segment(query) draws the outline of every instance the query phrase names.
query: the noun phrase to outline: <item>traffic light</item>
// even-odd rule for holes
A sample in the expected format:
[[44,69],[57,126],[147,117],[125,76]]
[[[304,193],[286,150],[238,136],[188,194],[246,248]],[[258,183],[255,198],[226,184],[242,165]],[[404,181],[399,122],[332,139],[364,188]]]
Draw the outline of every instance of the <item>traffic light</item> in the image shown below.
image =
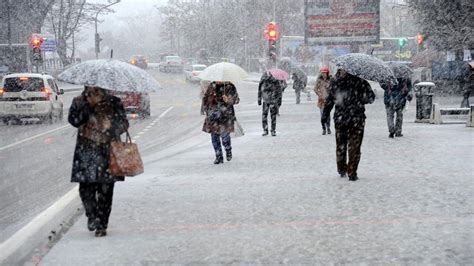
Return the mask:
[[279,32],[277,24],[274,22],[270,22],[267,26],[265,32],[265,36],[269,41],[273,41],[275,42],[279,37]]
[[404,48],[408,41],[408,39],[406,38],[400,38],[398,39],[399,47],[400,49]]
[[270,57],[275,56],[276,56],[277,52],[276,41],[269,41],[269,47],[268,54]]
[[95,51],[96,53],[100,53],[100,42],[103,40],[97,32],[95,35]]
[[42,45],[43,41],[43,38],[41,36],[37,36],[35,35],[33,36],[32,36],[31,40],[31,44],[33,48],[38,48]]

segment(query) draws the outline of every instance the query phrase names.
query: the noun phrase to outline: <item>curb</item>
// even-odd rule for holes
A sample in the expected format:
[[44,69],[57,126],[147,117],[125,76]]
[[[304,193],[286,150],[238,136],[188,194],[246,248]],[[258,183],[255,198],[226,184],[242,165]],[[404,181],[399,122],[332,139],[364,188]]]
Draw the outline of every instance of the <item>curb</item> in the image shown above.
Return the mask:
[[38,253],[42,254],[46,254],[54,243],[58,241],[63,233],[67,231],[72,224],[72,221],[76,219],[83,213],[82,205],[78,193],[78,186],[76,186],[68,192],[44,211],[39,214],[26,225],[9,238],[0,244],[0,264],[4,265],[19,264],[23,265],[28,261],[36,265],[39,256]]

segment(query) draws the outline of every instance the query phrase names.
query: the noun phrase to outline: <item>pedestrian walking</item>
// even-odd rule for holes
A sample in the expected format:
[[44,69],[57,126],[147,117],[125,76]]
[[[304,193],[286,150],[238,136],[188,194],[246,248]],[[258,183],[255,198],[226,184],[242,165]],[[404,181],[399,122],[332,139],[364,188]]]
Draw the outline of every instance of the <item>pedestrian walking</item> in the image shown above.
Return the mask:
[[330,81],[332,77],[329,73],[330,71],[328,67],[324,67],[320,68],[320,74],[315,85],[314,90],[318,97],[317,105],[320,110],[321,117],[322,133],[323,135],[330,134],[331,134],[330,123],[330,113],[329,116],[325,119],[327,120],[323,120],[323,112],[326,101],[326,99],[328,96],[328,88],[330,84]]
[[306,74],[299,69],[297,71],[293,72],[292,76],[293,82],[293,89],[295,90],[296,98],[296,104],[300,104],[300,101],[301,91],[305,91],[304,90],[307,84],[307,78]]
[[461,108],[466,108],[470,107],[469,98],[471,94],[474,89],[474,85],[473,62],[472,62],[468,64],[467,64],[462,77],[461,85],[463,92],[463,99],[461,104]]
[[114,185],[116,181],[124,181],[124,176],[111,176],[109,168],[109,150],[111,141],[120,139],[121,134],[125,133],[129,126],[124,107],[120,99],[114,96],[108,94],[106,90],[98,87],[85,87],[83,93],[79,96],[73,99],[69,112],[68,119],[69,123],[78,129],[76,145],[74,153],[72,171],[71,182],[79,182],[79,194],[85,209],[85,214],[88,219],[87,226],[90,231],[95,231],[95,236],[100,237],[105,236],[111,211],[113,196]]
[[234,124],[236,120],[235,111],[233,105],[238,104],[240,100],[235,86],[230,82],[215,81],[210,83],[206,91],[202,100],[201,114],[206,116],[203,126],[203,131],[211,134],[211,139],[216,158],[213,164],[219,164],[224,163],[222,148],[222,144],[226,152],[226,157],[227,161],[231,161],[232,157],[232,150],[230,133],[234,131]]
[[262,105],[262,122],[263,132],[262,136],[266,136],[269,134],[268,123],[268,114],[270,110],[271,122],[271,135],[276,137],[276,117],[279,112],[280,107],[282,102],[282,94],[285,89],[287,85],[286,80],[279,80],[272,76],[271,72],[265,72],[262,76],[258,88],[258,105]]
[[382,83],[382,87],[384,90],[384,102],[386,110],[387,118],[387,123],[389,134],[389,138],[402,137],[403,111],[407,100],[410,101],[412,100],[412,84],[410,78],[397,78],[397,84],[392,86],[391,84],[386,85]]
[[358,180],[357,171],[361,155],[360,150],[364,134],[365,120],[365,104],[369,104],[374,101],[375,95],[367,81],[363,79],[347,73],[344,69],[339,69],[335,77],[330,81],[329,92],[322,115],[324,120],[328,119],[332,109],[335,105],[334,120],[336,135],[336,146],[337,170],[341,177],[348,175],[350,181],[354,181]]

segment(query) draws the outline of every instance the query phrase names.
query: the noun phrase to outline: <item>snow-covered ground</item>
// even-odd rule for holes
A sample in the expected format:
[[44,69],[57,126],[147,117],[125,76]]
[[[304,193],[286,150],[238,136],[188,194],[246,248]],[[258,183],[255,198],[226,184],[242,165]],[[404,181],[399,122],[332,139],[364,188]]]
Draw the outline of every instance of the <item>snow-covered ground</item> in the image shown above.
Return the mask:
[[[144,158],[146,173],[117,184],[107,238],[96,238],[87,230],[85,216],[80,219],[42,261],[42,265],[104,265],[205,264],[340,264],[472,264],[474,243],[474,129],[461,125],[435,125],[414,123],[414,103],[407,111],[403,128],[404,138],[388,139],[384,108],[381,98],[367,108],[367,120],[359,172],[360,181],[352,182],[338,177],[335,165],[335,134],[322,136],[319,121],[320,117],[314,101],[294,105],[294,93],[285,94],[277,127],[278,137],[261,137],[261,110],[255,103],[243,102],[237,107],[237,115],[247,134],[233,141],[234,160],[216,166],[212,164],[214,158],[209,136],[195,129],[195,136],[177,145]],[[436,99],[443,103],[459,104],[460,99]]]

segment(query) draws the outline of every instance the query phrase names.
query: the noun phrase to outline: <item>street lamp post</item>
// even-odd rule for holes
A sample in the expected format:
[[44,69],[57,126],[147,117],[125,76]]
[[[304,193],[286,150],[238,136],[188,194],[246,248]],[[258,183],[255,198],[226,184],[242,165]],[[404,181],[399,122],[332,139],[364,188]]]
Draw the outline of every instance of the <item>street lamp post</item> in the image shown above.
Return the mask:
[[95,47],[96,59],[98,59],[98,55],[99,51],[98,49],[98,45],[100,45],[100,40],[97,38],[99,38],[98,33],[98,16],[100,12],[106,8],[107,8],[120,2],[122,0],[116,0],[116,1],[108,5],[104,6],[97,11],[95,18]]

